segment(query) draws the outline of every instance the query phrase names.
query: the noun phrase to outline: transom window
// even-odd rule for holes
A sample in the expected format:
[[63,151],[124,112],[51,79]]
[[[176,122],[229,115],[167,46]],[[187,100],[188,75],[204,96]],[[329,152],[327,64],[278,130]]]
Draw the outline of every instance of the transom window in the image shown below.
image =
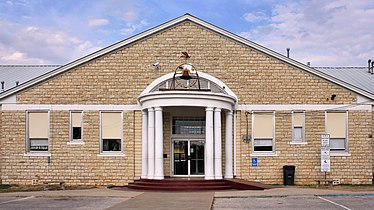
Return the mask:
[[205,117],[173,117],[172,128],[172,134],[205,134]]

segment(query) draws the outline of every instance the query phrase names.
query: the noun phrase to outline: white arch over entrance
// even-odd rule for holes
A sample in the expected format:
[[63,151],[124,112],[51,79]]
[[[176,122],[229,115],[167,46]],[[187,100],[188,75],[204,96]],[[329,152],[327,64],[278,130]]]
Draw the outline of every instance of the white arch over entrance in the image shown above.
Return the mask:
[[[208,74],[203,72],[199,72],[199,77],[207,80],[212,82],[216,84],[220,87],[224,89],[227,94],[234,98],[237,103],[238,99],[235,93],[224,83],[220,80]],[[148,85],[140,95],[143,95],[149,93],[158,85],[172,78],[174,74],[175,73],[169,73],[167,74],[162,76],[156,79],[149,85]]]

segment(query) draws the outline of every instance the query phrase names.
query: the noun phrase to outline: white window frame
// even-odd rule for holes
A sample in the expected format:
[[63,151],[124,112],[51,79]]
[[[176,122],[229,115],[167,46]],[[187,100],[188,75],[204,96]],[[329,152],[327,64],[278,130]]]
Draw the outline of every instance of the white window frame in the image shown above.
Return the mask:
[[[25,155],[28,156],[50,156],[50,110],[27,110],[26,113],[26,132],[25,151]],[[31,144],[29,135],[30,131],[29,120],[29,114],[31,113],[47,113],[48,117],[48,138],[48,151],[31,151],[30,148]]]
[[[327,118],[328,113],[345,113],[346,117],[345,118],[346,121],[345,126],[345,149],[343,150],[334,150],[330,148],[330,152],[331,156],[342,156],[349,155],[349,141],[348,134],[349,130],[347,129],[349,128],[348,125],[349,124],[348,117],[349,114],[347,110],[343,110],[341,111],[326,111],[325,114],[325,133],[328,134],[327,132],[328,132],[327,126],[328,122],[328,116]],[[330,143],[331,145],[331,140],[334,139],[333,137],[332,139],[330,135]],[[336,138],[337,139],[342,139],[340,138]]]
[[[305,111],[299,110],[294,110],[296,111],[292,111],[292,142],[291,140],[290,144],[307,144],[305,136],[305,115],[306,117]],[[295,122],[294,118],[295,114],[302,114],[302,128],[301,126],[302,134],[302,138],[301,140],[295,139],[295,129],[296,127],[299,128],[299,126],[295,126]]]
[[[123,111],[117,110],[119,111],[111,110],[109,111],[101,111],[99,112],[100,118],[100,139],[100,144],[99,152],[100,150],[99,156],[123,156],[124,147],[123,138],[123,128],[124,124],[123,115]],[[120,126],[121,132],[121,150],[119,151],[103,151],[103,147],[102,128],[102,114],[104,113],[120,113],[121,117],[121,123],[120,121],[121,127]]]
[[[252,151],[252,154],[258,156],[272,156],[276,155],[275,138],[275,111],[253,111],[252,114],[252,137],[251,141],[252,145],[251,147]],[[254,130],[254,119],[255,114],[266,114],[264,113],[272,114],[273,132],[272,130],[273,135],[272,140],[272,151],[254,151],[254,143],[255,139]]]
[[[69,114],[70,116],[69,132],[69,136],[70,140],[69,144],[84,144],[83,135],[83,119],[84,115],[82,110],[71,110]],[[80,113],[81,115],[81,139],[73,139],[73,116],[72,118],[73,113]]]

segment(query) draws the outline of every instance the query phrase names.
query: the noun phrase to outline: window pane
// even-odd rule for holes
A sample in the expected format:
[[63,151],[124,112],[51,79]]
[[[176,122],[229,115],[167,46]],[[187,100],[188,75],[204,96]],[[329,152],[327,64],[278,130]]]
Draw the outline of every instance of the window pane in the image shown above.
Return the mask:
[[345,150],[345,139],[330,139],[330,149],[333,150]]
[[102,138],[105,139],[122,139],[121,131],[122,123],[121,117],[121,113],[117,112],[111,112],[109,113],[102,113],[102,117],[101,121],[102,127]]
[[121,139],[103,139],[103,151],[121,151]]
[[254,151],[272,151],[273,149],[273,140],[271,139],[254,139]]
[[73,138],[74,140],[78,140],[82,139],[81,136],[81,127],[73,127],[72,132],[73,130]]
[[298,127],[303,127],[303,123],[304,113],[296,112],[298,113],[294,112],[293,115],[293,126]]
[[333,113],[327,113],[327,121],[326,126],[327,126],[326,130],[327,134],[330,134],[330,138],[346,138],[346,112],[340,113],[335,113],[331,112]]
[[47,140],[49,136],[48,133],[49,129],[48,122],[48,112],[32,112],[28,113],[28,124],[29,134],[29,138],[47,138]]
[[30,151],[48,151],[48,139],[30,139]]
[[173,119],[173,128],[172,130],[173,134],[205,134],[205,118],[199,118],[187,117],[185,118],[177,117]]
[[253,129],[255,139],[256,138],[273,138],[273,113],[255,113],[254,116]]
[[82,125],[82,113],[80,112],[73,112],[71,113],[72,123],[72,127],[81,127]]
[[294,127],[293,132],[294,135],[293,138],[294,141],[303,141],[303,128],[301,127]]

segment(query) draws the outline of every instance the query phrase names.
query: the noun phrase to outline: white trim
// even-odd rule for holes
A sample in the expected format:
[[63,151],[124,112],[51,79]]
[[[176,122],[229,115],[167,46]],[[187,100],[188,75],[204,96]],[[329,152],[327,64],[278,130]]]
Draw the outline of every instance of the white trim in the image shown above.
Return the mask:
[[290,145],[306,145],[309,143],[305,142],[289,142]]
[[85,142],[81,141],[74,141],[70,142],[67,142],[67,145],[85,145]]
[[167,91],[165,92],[157,92],[149,93],[142,95],[140,95],[138,99],[141,104],[143,109],[158,106],[162,107],[171,106],[189,106],[210,107],[215,107],[224,109],[228,110],[232,110],[235,104],[236,100],[233,96],[222,94],[207,92],[185,91]]
[[[93,111],[107,110],[110,111],[121,110],[125,111],[142,110],[141,105],[104,105],[106,104],[98,105],[61,104],[2,104],[2,110],[22,111],[31,110],[65,110],[70,111],[70,110]],[[320,104],[316,105],[310,104],[284,104],[278,105],[260,104],[255,105],[238,105],[236,110],[240,111],[245,110],[252,110],[273,111],[282,110],[282,111],[305,110],[321,110],[342,111],[346,110],[365,111],[372,111],[372,105],[368,104],[348,104],[338,105]],[[183,95],[185,93],[199,94],[199,92],[187,91],[173,91],[174,93],[178,92]],[[230,98],[229,96],[221,94],[210,93],[210,94],[223,97]],[[173,99],[172,95],[170,98]]]
[[121,110],[122,111],[126,111],[141,110],[141,106],[139,105],[90,105],[68,104],[67,105],[61,104],[3,104],[2,106],[2,110],[22,110],[20,111],[29,110],[65,110],[69,111],[73,110],[88,111],[98,111],[102,110],[115,111]]
[[276,152],[272,152],[274,153],[255,153],[248,155],[251,157],[262,156],[266,156],[273,157],[278,156]]
[[104,153],[100,154],[97,154],[97,157],[125,157],[125,154],[121,153]]
[[349,157],[352,155],[348,152],[338,152],[330,151],[330,156],[333,157]]
[[278,105],[266,104],[244,105],[239,104],[238,106],[237,104],[237,110],[252,110],[271,111],[275,111],[280,110],[284,111],[303,110],[321,110],[325,111],[328,110],[335,111],[356,110],[364,110],[371,111],[371,105],[369,104],[341,104],[337,105],[321,104],[282,104]]
[[43,153],[39,152],[30,152],[28,153],[24,153],[24,156],[27,157],[51,157],[51,153],[47,152]]

